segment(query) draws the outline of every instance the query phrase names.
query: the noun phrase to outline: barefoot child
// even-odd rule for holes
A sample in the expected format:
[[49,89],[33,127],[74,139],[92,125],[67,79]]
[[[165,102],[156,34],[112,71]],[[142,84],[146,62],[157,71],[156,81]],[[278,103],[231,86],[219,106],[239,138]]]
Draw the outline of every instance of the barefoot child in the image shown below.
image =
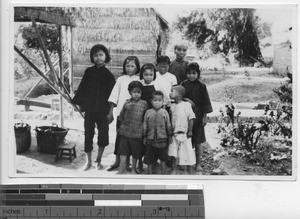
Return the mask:
[[111,171],[119,167],[120,159],[120,157],[118,153],[117,153],[119,145],[120,138],[119,131],[120,125],[119,115],[122,108],[124,104],[127,99],[130,99],[130,94],[128,91],[128,86],[130,82],[139,80],[140,64],[138,58],[135,56],[129,56],[124,60],[123,67],[123,75],[118,78],[114,87],[108,100],[110,102],[111,106],[109,115],[113,120],[113,108],[116,107],[116,111],[115,114],[117,117],[117,126],[116,124],[117,133],[115,143],[115,147],[114,154],[116,155],[114,164],[107,170]]
[[131,96],[131,99],[127,100],[124,105],[120,113],[119,118],[121,123],[120,130],[120,142],[118,152],[120,159],[119,174],[124,174],[126,171],[126,157],[132,155],[132,173],[134,174],[141,173],[137,169],[137,160],[142,158],[143,140],[142,141],[143,129],[143,120],[145,113],[148,108],[147,102],[145,100],[141,100],[142,88],[142,83],[138,81],[133,81],[128,85],[128,90]]
[[175,101],[171,106],[170,110],[171,114],[171,121],[173,129],[173,133],[172,142],[169,146],[168,154],[172,160],[172,170],[171,174],[176,174],[176,157],[179,161],[179,165],[187,166],[188,173],[191,173],[192,169],[191,168],[196,162],[195,157],[195,153],[192,147],[191,139],[192,135],[193,123],[194,123],[195,115],[193,111],[190,103],[183,101],[183,97],[185,93],[185,88],[181,85],[173,86],[169,97]]
[[206,86],[205,84],[199,81],[200,75],[200,69],[198,64],[194,62],[188,64],[187,77],[188,79],[182,82],[181,84],[186,90],[185,97],[190,99],[195,105],[195,113],[196,117],[193,128],[193,135],[192,142],[195,147],[196,153],[196,171],[199,172],[202,170],[200,162],[203,152],[203,145],[206,141],[205,133],[206,117],[207,113],[209,113],[213,111],[211,103]]
[[102,169],[101,160],[104,149],[109,143],[108,132],[109,128],[109,124],[112,121],[108,115],[110,107],[108,101],[109,96],[115,84],[115,79],[113,75],[104,65],[109,62],[111,58],[106,47],[98,43],[97,45],[93,46],[90,52],[90,61],[95,65],[86,69],[77,91],[72,101],[73,104],[79,105],[82,111],[85,112],[84,121],[84,134],[85,132],[84,150],[87,155],[87,163],[84,170],[88,170],[92,165],[91,157],[92,155],[95,124],[97,124],[98,132],[98,146],[97,165],[98,169]]
[[161,174],[165,174],[166,166],[166,162],[168,158],[168,145],[170,142],[172,133],[172,129],[170,121],[168,112],[162,108],[164,100],[164,94],[160,91],[155,91],[152,95],[151,101],[153,108],[146,111],[143,124],[143,141],[146,146],[146,152],[144,160],[144,163],[148,165],[148,174],[152,174],[153,165],[157,160],[159,158],[161,162]]

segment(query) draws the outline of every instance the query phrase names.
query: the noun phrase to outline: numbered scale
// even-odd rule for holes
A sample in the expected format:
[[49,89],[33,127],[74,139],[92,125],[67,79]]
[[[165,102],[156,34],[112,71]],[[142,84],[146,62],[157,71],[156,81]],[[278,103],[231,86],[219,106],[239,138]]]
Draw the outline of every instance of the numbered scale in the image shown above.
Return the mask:
[[156,219],[165,218],[190,219],[194,218],[201,219],[205,219],[203,189],[202,185],[131,185],[101,185],[89,184],[83,185],[67,184],[47,185],[6,185],[0,186],[0,219],[33,219],[37,218],[46,219],[82,219],[107,219],[119,219],[158,218]]

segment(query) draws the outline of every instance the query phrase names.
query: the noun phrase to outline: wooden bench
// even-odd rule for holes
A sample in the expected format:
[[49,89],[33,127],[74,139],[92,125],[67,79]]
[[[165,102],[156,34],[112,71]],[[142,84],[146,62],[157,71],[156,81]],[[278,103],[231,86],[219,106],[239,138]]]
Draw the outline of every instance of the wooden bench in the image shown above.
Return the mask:
[[43,102],[34,101],[26,99],[20,99],[22,100],[18,100],[16,104],[19,105],[25,105],[25,111],[29,111],[30,107],[31,106],[35,106],[47,108],[51,108],[51,105],[47,103]]
[[55,161],[58,161],[59,158],[64,156],[68,156],[68,157],[70,161],[71,163],[74,155],[74,158],[78,157],[76,155],[76,149],[75,151],[76,144],[72,143],[65,143],[61,145],[56,148],[56,156]]

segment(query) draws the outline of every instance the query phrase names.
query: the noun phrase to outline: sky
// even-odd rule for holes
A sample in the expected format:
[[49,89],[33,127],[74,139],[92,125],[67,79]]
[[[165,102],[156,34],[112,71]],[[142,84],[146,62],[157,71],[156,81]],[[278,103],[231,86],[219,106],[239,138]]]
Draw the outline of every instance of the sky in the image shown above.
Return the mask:
[[[272,6],[256,8],[257,14],[266,22],[273,23],[278,22],[283,20],[287,21],[292,19],[292,15],[291,11],[292,7],[285,5],[287,6],[279,7],[270,7]],[[185,8],[177,6],[167,6],[169,7],[163,6],[165,7],[153,7],[170,23],[171,23],[176,20],[177,15],[182,15],[186,14],[196,8],[187,7]]]

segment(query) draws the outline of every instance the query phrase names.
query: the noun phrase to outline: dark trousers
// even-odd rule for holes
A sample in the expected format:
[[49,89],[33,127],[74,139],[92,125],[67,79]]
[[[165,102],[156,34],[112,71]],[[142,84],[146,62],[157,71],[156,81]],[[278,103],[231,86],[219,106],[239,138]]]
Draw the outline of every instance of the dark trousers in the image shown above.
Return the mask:
[[98,139],[97,143],[99,147],[106,147],[109,143],[109,134],[108,136],[109,130],[109,125],[107,121],[107,115],[103,113],[87,112],[85,114],[84,124],[85,134],[85,141],[84,150],[87,154],[93,150],[93,140],[95,132],[95,124],[97,124],[98,134]]
[[118,153],[120,142],[120,137],[121,137],[119,133],[119,128],[120,130],[121,123],[119,119],[119,117],[117,117],[116,128],[116,133],[115,148],[114,153],[115,155],[119,155]]

